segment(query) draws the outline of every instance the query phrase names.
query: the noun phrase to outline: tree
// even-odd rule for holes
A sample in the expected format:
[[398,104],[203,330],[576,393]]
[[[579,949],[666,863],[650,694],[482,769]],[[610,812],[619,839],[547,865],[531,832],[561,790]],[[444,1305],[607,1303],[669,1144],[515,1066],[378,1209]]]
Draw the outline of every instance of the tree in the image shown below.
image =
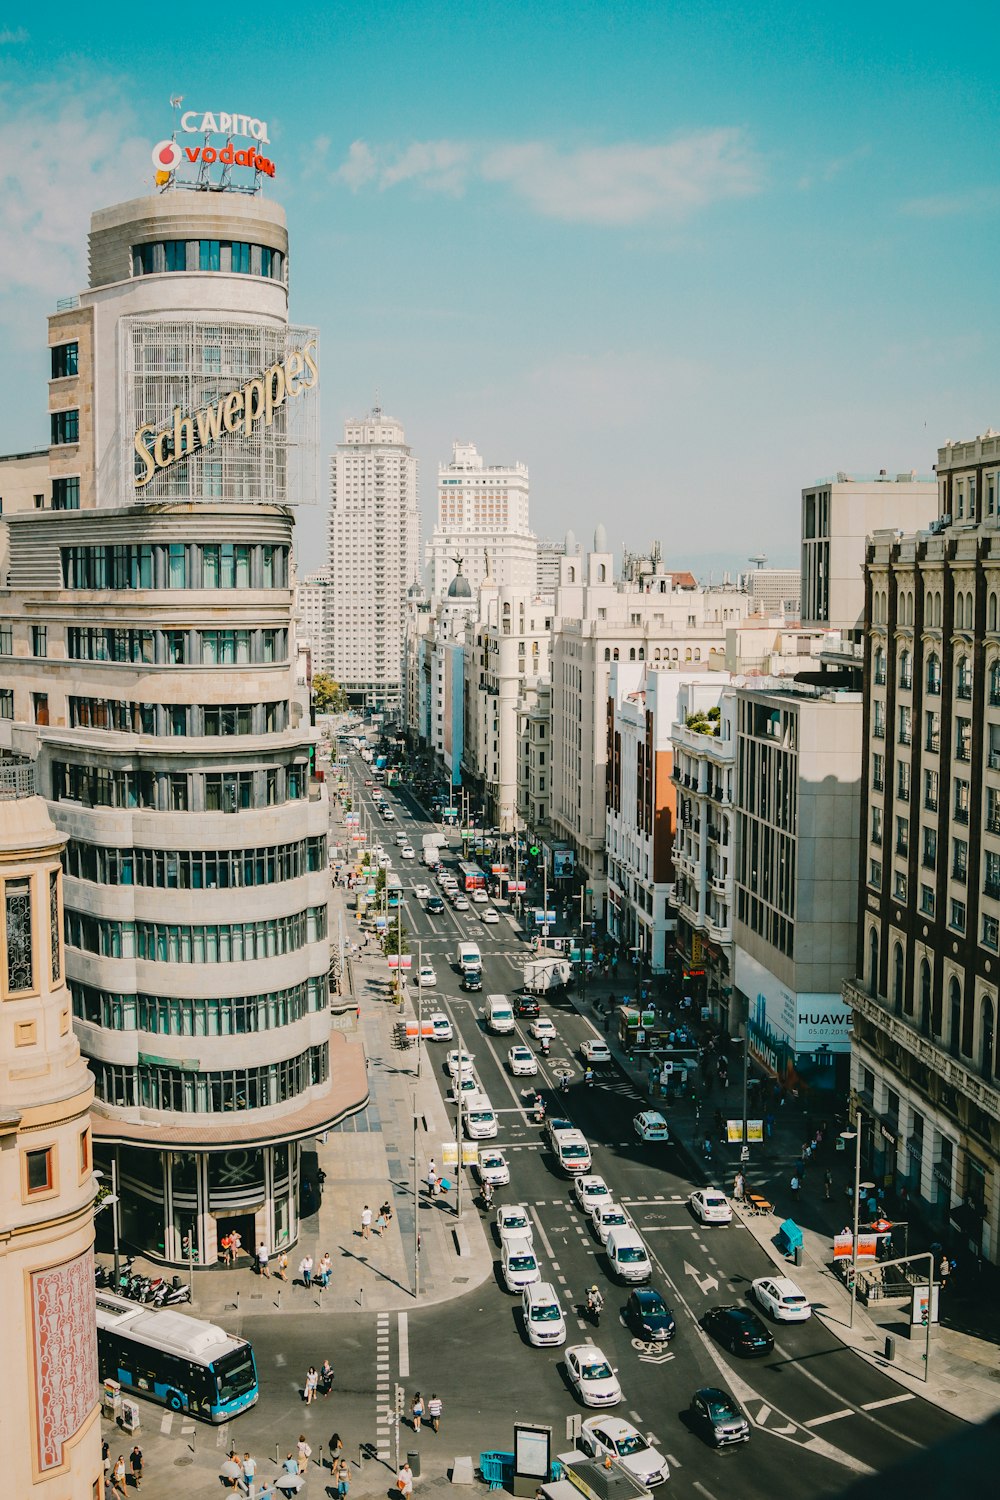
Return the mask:
[[346,691],[331,677],[324,673],[315,673],[312,679],[312,698],[315,711],[321,714],[343,712],[349,707]]

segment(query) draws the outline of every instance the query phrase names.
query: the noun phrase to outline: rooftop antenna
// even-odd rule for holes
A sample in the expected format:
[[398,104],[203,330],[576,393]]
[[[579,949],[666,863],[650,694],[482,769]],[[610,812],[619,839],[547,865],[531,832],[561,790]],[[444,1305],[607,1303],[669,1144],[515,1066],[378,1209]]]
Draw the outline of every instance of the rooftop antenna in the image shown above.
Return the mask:
[[758,570],[763,568],[767,561],[767,556],[764,554],[757,554],[749,557],[748,560],[755,565]]

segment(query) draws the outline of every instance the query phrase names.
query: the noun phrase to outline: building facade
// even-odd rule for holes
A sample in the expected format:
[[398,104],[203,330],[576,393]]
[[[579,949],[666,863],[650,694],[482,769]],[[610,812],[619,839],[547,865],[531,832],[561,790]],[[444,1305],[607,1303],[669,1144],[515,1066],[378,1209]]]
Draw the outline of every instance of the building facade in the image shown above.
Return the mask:
[[329,627],[331,592],[331,582],[328,570],[321,569],[307,575],[295,584],[294,599],[294,621],[296,641],[300,650],[304,648],[309,652],[311,672],[330,674],[329,646],[330,638]]
[[454,443],[452,463],[438,467],[438,518],[425,553],[431,597],[443,598],[458,567],[475,594],[488,576],[497,584],[534,592],[537,586],[538,542],[529,527],[529,475],[525,464],[487,465],[473,443]]
[[3,1308],[4,1359],[0,1375],[0,1400],[5,1432],[4,1457],[7,1489],[23,1500],[94,1500],[102,1486],[93,1252],[95,1191],[90,1122],[93,1083],[74,1033],[62,935],[63,878],[60,860],[65,844],[35,788],[34,768],[28,762],[0,756],[0,1304]]
[[288,325],[287,242],[282,209],[253,197],[172,190],[94,215],[90,243],[91,284],[74,308],[49,319],[55,375],[50,385],[52,509],[10,517],[9,585],[0,595],[0,743],[29,756],[66,847],[66,968],[77,1033],[95,1078],[93,1130],[98,1166],[117,1169],[122,1235],[131,1246],[167,1261],[214,1265],[222,1219],[250,1244],[289,1245],[297,1236],[301,1142],[367,1100],[362,1059],[330,1025],[326,792],[309,778],[309,703],[297,684],[292,617],[290,499],[308,497],[308,403],[318,375],[318,342]]
[[948,445],[938,451],[938,518],[921,532],[878,532],[869,543],[866,570],[866,696],[861,883],[856,979],[844,988],[854,1014],[853,1084],[862,1113],[866,1165],[880,1185],[904,1189],[913,1206],[945,1235],[995,1263],[1000,1259],[1000,1054],[996,1042],[1000,961],[1000,534],[997,529],[1000,438],[991,432],[968,442]]
[[406,589],[420,576],[420,519],[418,503],[417,462],[405,440],[403,427],[377,406],[363,418],[346,421],[343,440],[330,460],[329,583],[324,622],[325,643],[320,653],[327,671],[343,686],[353,706],[382,711],[400,709]]

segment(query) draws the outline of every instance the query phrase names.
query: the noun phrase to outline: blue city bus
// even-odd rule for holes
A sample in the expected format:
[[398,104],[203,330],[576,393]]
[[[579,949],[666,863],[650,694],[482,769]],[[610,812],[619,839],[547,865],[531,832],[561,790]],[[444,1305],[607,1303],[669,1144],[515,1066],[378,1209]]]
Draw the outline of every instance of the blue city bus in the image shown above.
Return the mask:
[[259,1392],[254,1355],[250,1343],[225,1333],[220,1327],[171,1308],[159,1311],[100,1289],[96,1290],[99,1373],[101,1380],[118,1380],[124,1394],[140,1396],[216,1424],[223,1423],[256,1403]]

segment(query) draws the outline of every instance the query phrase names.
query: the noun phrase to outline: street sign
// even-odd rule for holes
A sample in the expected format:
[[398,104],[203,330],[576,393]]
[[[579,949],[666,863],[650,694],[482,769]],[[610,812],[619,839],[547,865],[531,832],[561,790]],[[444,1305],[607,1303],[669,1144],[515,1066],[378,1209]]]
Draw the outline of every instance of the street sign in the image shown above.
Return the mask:
[[549,910],[535,909],[535,921],[536,925],[549,924],[555,923],[556,918],[556,914],[554,910]]
[[510,881],[508,884],[508,891],[512,893],[522,893],[526,891],[526,881]]
[[446,807],[442,809],[442,815],[446,817],[458,817],[458,807]]

